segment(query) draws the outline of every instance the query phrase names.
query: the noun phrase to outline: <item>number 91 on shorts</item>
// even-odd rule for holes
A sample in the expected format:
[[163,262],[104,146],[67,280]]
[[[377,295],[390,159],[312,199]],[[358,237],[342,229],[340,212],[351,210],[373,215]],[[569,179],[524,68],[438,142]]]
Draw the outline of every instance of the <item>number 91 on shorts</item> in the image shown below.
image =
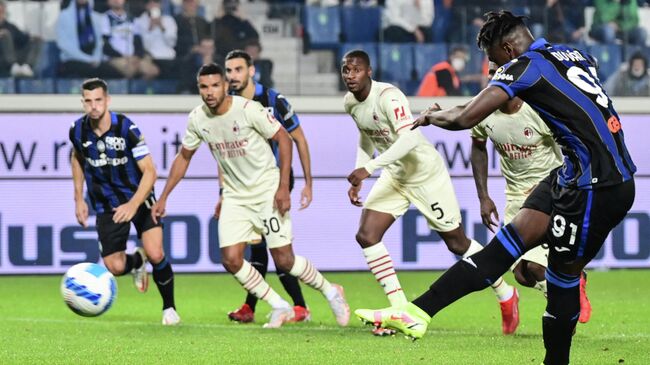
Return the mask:
[[292,242],[292,225],[289,211],[282,217],[273,206],[273,199],[269,199],[263,202],[257,203],[240,202],[235,199],[223,199],[220,217],[218,225],[219,235],[219,247],[226,247],[240,243],[255,242],[259,241],[265,236],[268,248],[275,248],[284,246]]

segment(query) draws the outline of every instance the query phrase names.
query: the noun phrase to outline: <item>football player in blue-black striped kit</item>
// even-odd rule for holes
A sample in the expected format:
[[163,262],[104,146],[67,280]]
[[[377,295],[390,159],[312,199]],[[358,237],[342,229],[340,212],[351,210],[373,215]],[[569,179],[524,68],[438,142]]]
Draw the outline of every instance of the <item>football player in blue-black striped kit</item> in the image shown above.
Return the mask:
[[619,117],[596,75],[596,64],[591,56],[566,46],[549,44],[545,39],[534,39],[521,18],[507,11],[486,13],[487,20],[478,34],[478,45],[499,68],[487,87],[467,104],[442,111],[436,104],[419,117],[414,127],[432,124],[450,130],[468,129],[476,125],[511,98],[517,96],[529,104],[549,127],[564,155],[564,164],[538,184],[512,222],[501,229],[484,250],[456,263],[421,296],[402,308],[390,308],[378,311],[358,310],[356,315],[371,322],[380,316],[382,326],[395,328],[418,339],[423,335],[432,316],[461,297],[488,286],[490,282],[501,276],[523,253],[545,241],[549,244],[548,266],[546,271],[548,302],[542,319],[544,344],[546,349],[544,364],[568,364],[572,338],[580,312],[579,295],[579,279],[581,271],[597,254],[610,231],[621,222],[633,204],[635,194],[634,175],[636,169],[626,147]]
[[[233,50],[227,54],[225,63],[226,73],[229,84],[230,93],[260,102],[283,126],[289,133],[297,148],[305,180],[305,184],[301,194],[301,205],[300,210],[307,208],[312,200],[312,181],[309,148],[298,117],[285,97],[274,89],[265,86],[254,81],[255,69],[251,56],[243,50]],[[283,286],[294,302],[294,321],[308,321],[310,316],[297,279],[293,276],[279,270],[276,271]],[[246,323],[253,322],[257,298],[249,293],[244,304],[238,309],[229,313],[228,316],[231,320]],[[260,244],[250,245],[251,251],[250,263],[265,277],[268,267],[268,255],[266,244],[263,240]],[[277,161],[279,156],[277,142],[269,141]],[[293,190],[294,182],[293,170],[291,170],[290,181],[290,190]],[[215,212],[217,219],[221,200]]]
[[[171,264],[164,255],[162,225],[154,223],[149,210],[155,201],[153,185],[157,177],[154,164],[143,136],[137,126],[126,116],[108,111],[110,99],[106,82],[97,78],[85,80],[81,86],[84,115],[72,124],[69,134],[73,147],[71,163],[74,186],[75,212],[78,222],[86,228],[89,210],[83,194],[84,179],[91,204],[96,213],[96,226],[102,259],[109,271],[117,276],[133,272],[135,286],[142,293],[148,288],[147,260],[153,265],[153,276],[163,301],[163,325],[175,325],[181,322],[175,309],[174,296],[174,276]],[[131,223],[133,223],[144,248],[137,248],[133,254],[125,254]]]

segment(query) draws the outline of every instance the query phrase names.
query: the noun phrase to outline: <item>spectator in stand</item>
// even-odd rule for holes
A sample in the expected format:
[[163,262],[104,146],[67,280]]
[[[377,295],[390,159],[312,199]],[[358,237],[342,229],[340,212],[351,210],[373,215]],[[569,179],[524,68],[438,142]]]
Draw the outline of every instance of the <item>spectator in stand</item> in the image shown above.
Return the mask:
[[255,74],[252,79],[257,83],[264,85],[272,89],[274,83],[272,79],[273,62],[271,60],[262,58],[260,56],[262,49],[260,42],[257,40],[252,40],[245,46],[244,50],[251,58],[254,64],[255,68]]
[[120,73],[110,65],[102,61],[103,40],[100,29],[103,20],[102,15],[92,11],[92,2],[88,0],[73,0],[68,2],[62,2],[63,7],[56,22],[56,40],[60,53],[61,64],[59,71],[60,76],[84,78],[90,77],[113,78],[120,78]]
[[525,15],[521,13],[520,1],[514,0],[454,0],[453,17],[453,23],[456,27],[455,31],[450,34],[451,42],[455,43],[476,44],[476,36],[485,22],[483,15],[489,11],[497,11],[501,9],[518,9],[513,11],[519,15]]
[[648,59],[640,52],[635,52],[630,58],[627,65],[607,80],[605,87],[610,96],[641,96],[646,97],[650,96],[650,76],[648,73]]
[[239,0],[224,0],[222,5],[223,7],[223,16],[213,21],[213,37],[216,49],[216,53],[219,60],[223,60],[228,53],[235,49],[243,49],[249,43],[255,40],[259,41],[259,34],[250,22],[244,18],[241,12]]
[[418,89],[417,96],[458,96],[462,94],[461,89],[461,81],[458,74],[464,70],[468,56],[467,50],[461,47],[457,47],[451,50],[448,60],[434,65],[431,69],[424,77]]
[[210,26],[206,20],[198,15],[198,0],[182,0],[182,12],[174,18],[178,28],[177,34],[176,53],[177,68],[179,71],[179,93],[198,93],[196,79],[196,71],[202,64],[209,64],[213,62],[215,53],[214,42],[211,37]]
[[146,11],[139,17],[135,21],[137,27],[142,30],[142,40],[144,49],[148,55],[152,58],[155,65],[160,69],[161,78],[178,78],[173,72],[175,64],[176,53],[175,48],[177,40],[177,25],[173,17],[162,14],[160,0],[148,0],[146,6]]
[[433,0],[386,0],[386,6],[384,10],[383,17],[384,30],[383,31],[383,41],[389,43],[422,43],[431,41],[431,29],[434,11],[433,6]]
[[592,25],[590,33],[591,37],[600,42],[608,44],[612,44],[619,40],[626,44],[632,44],[641,46],[645,46],[647,35],[646,30],[639,26],[639,20],[638,5],[636,0],[594,0],[595,11],[593,17]]
[[109,0],[108,4],[110,8],[104,15],[102,27],[102,33],[104,40],[103,52],[109,63],[121,73],[123,77],[131,78],[140,76],[145,79],[152,79],[156,77],[160,71],[149,56],[146,56],[142,41],[142,31],[135,23],[132,18],[127,12],[125,6],[125,0]]
[[40,54],[41,44],[40,38],[32,37],[28,34],[21,31],[13,24],[6,20],[6,4],[4,0],[0,0],[0,75],[10,75],[14,77],[33,77],[34,74],[32,69],[36,63]]

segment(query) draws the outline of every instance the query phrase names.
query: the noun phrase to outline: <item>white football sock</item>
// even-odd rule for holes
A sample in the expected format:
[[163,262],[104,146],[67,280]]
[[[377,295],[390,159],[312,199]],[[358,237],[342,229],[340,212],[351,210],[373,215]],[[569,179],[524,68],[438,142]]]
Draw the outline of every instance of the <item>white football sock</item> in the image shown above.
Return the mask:
[[546,280],[542,280],[544,281],[537,281],[534,287],[536,289],[541,291],[546,298],[547,296],[547,284]]
[[337,290],[324,277],[312,264],[309,260],[301,256],[296,255],[294,259],[294,264],[289,273],[289,274],[298,278],[304,283],[317,290],[321,291],[328,300],[332,299],[337,294]]
[[394,268],[393,261],[384,244],[381,241],[374,245],[363,249],[363,253],[370,269],[376,279],[382,287],[392,307],[408,303]]
[[243,264],[241,268],[234,276],[247,291],[257,297],[257,298],[268,302],[271,307],[275,309],[282,308],[290,308],[291,306],[274,291],[255,268],[247,261],[243,259]]
[[[500,302],[505,301],[511,298],[514,293],[514,288],[505,282],[502,277],[499,277],[491,286]],[[476,241],[472,239],[469,247],[466,252],[461,256],[464,258],[470,256],[482,250],[483,246]]]

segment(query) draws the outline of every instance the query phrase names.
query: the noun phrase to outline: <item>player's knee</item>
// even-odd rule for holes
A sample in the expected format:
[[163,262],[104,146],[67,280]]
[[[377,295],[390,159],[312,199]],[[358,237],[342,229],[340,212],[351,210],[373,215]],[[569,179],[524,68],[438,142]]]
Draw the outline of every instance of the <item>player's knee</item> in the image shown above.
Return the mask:
[[162,249],[158,250],[156,250],[152,252],[147,252],[147,256],[149,261],[153,264],[157,264],[161,262],[164,258],[165,257],[164,253]]
[[366,248],[371,246],[379,242],[379,239],[373,236],[370,232],[366,230],[360,229],[355,236],[356,240],[362,248]]
[[289,255],[281,255],[277,257],[276,257],[274,261],[275,261],[276,268],[280,270],[285,272],[289,272],[292,268],[294,261],[293,257]]
[[222,263],[225,269],[229,272],[234,274],[238,272],[240,270],[243,265],[243,259],[240,257],[232,257],[222,256]]
[[106,267],[112,274],[116,276],[123,275],[124,273],[125,263],[117,260],[111,260],[109,261],[105,261],[104,263]]

